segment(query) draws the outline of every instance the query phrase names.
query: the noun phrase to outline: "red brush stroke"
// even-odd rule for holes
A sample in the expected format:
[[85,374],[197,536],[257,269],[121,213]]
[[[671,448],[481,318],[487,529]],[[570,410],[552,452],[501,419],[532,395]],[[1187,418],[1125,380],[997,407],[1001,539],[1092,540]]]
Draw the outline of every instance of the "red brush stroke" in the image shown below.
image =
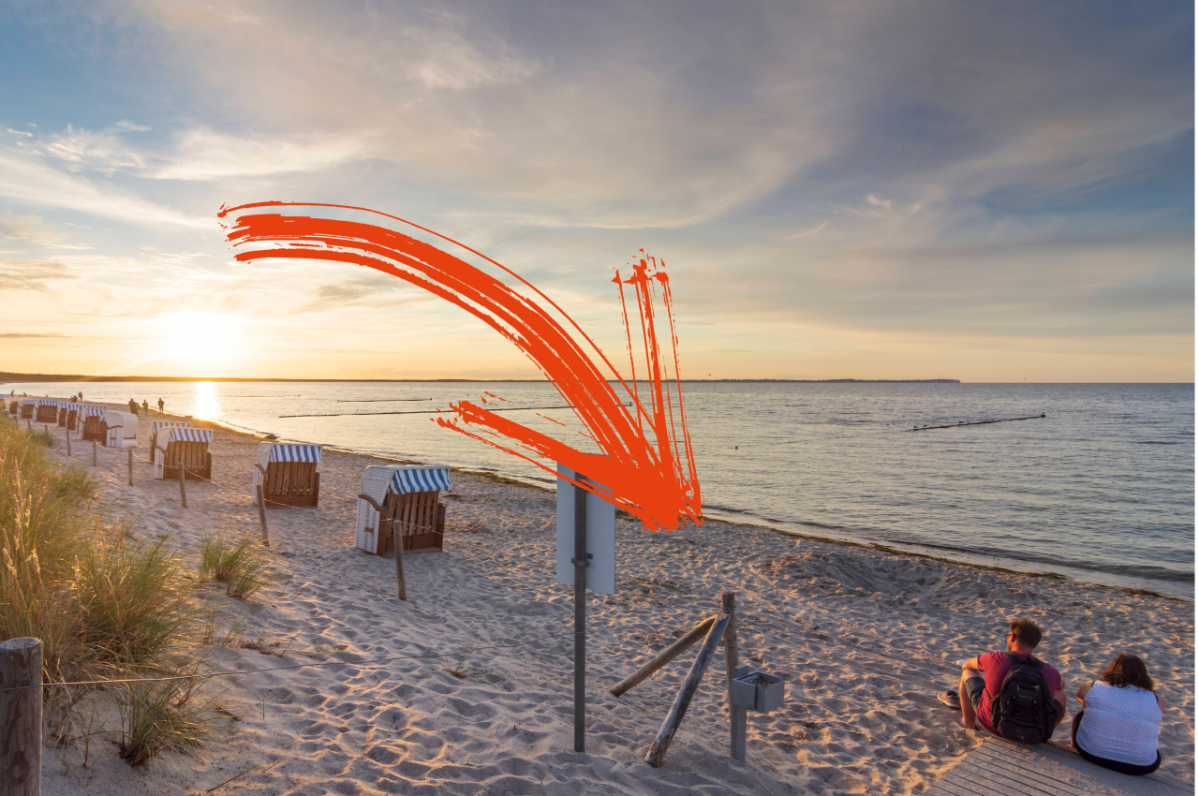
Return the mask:
[[[317,260],[357,264],[390,274],[464,309],[503,335],[534,362],[574,411],[604,455],[582,452],[481,406],[497,396],[451,403],[454,417],[436,417],[433,422],[527,460],[554,475],[557,470],[539,459],[557,462],[607,487],[599,488],[586,481],[580,484],[642,520],[649,530],[678,528],[681,517],[703,524],[700,487],[683,406],[671,293],[664,265],[642,251],[627,280],[616,274],[628,344],[632,382],[631,387],[597,346],[561,308],[530,283],[496,261],[445,236],[395,216],[346,205],[270,201],[220,209],[219,217],[235,216],[236,224],[225,227],[228,240],[236,247],[262,245],[236,253],[239,262],[270,259]],[[386,227],[325,217],[254,211],[260,208],[288,208],[296,206],[330,208],[375,214],[425,232],[479,257],[516,280],[533,295],[521,293],[490,274],[429,243]],[[631,286],[640,319],[640,348],[644,358],[650,406],[646,407],[638,394],[633,336],[624,286]],[[672,397],[658,339],[655,305],[660,298],[668,319],[677,396]],[[632,411],[621,401],[605,369],[632,400]],[[562,316],[571,330],[553,318],[550,310]],[[602,368],[584,351],[587,347],[597,356]]]

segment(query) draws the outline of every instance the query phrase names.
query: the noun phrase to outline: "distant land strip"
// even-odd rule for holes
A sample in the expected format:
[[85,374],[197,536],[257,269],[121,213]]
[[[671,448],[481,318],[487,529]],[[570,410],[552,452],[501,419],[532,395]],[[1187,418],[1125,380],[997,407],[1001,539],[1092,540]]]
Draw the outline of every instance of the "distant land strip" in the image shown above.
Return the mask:
[[[204,377],[101,376],[50,374],[32,374],[0,372],[0,382],[7,383],[94,382],[103,383],[170,382],[181,383],[204,382],[282,383],[542,383],[546,379],[481,379],[459,378],[393,379],[272,378]],[[864,379],[844,378],[815,380],[797,379],[683,379],[682,383],[809,383],[813,384],[828,383],[934,383],[961,384],[960,379]],[[618,383],[617,379],[608,379],[609,382]]]

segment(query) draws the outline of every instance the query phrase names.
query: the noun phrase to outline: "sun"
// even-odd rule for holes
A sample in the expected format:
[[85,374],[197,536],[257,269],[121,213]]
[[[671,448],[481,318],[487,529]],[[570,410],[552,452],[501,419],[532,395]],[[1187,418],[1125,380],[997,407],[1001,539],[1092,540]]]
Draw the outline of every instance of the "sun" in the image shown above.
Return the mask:
[[177,312],[161,316],[157,328],[162,330],[160,348],[164,358],[176,362],[179,367],[194,371],[187,375],[214,375],[195,371],[208,370],[228,365],[240,356],[243,334],[240,320],[231,316],[205,312]]

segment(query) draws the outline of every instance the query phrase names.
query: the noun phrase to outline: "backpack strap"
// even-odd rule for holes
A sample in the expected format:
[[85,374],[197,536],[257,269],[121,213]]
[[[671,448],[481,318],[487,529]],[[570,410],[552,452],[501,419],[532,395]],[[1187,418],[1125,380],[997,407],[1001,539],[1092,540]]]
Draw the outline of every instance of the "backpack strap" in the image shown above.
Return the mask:
[[1026,660],[1020,655],[1016,653],[1008,652],[1007,657],[1012,665],[1019,663],[1032,666],[1039,672],[1044,664],[1033,655],[1029,660]]

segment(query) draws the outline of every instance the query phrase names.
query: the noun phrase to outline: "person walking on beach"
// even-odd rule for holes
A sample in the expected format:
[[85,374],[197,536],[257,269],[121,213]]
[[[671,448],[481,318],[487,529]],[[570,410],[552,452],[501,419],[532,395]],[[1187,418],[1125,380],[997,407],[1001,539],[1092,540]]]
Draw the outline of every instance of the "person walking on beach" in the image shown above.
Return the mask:
[[1075,696],[1084,706],[1073,718],[1071,742],[1083,758],[1099,766],[1127,775],[1146,775],[1156,771],[1161,763],[1158,741],[1165,702],[1154,690],[1154,684],[1143,661],[1139,657],[1123,652],[1118,654],[1100,677],[1083,685]]
[[135,400],[131,398],[128,404],[130,413],[136,415],[138,414],[138,406]]
[[976,718],[986,730],[1010,740],[1026,743],[1042,743],[1048,741],[1065,716],[1066,702],[1063,679],[1055,668],[1035,658],[1032,653],[1041,641],[1042,631],[1033,619],[1018,619],[1010,621],[1010,630],[1006,637],[1006,652],[992,651],[964,661],[959,689],[940,693],[939,700],[962,711],[962,725],[973,730]]
[[142,403],[142,413],[148,417],[149,412],[149,408],[148,401],[144,399]]
[[164,414],[164,400],[160,397],[157,402],[159,414],[161,415]]

